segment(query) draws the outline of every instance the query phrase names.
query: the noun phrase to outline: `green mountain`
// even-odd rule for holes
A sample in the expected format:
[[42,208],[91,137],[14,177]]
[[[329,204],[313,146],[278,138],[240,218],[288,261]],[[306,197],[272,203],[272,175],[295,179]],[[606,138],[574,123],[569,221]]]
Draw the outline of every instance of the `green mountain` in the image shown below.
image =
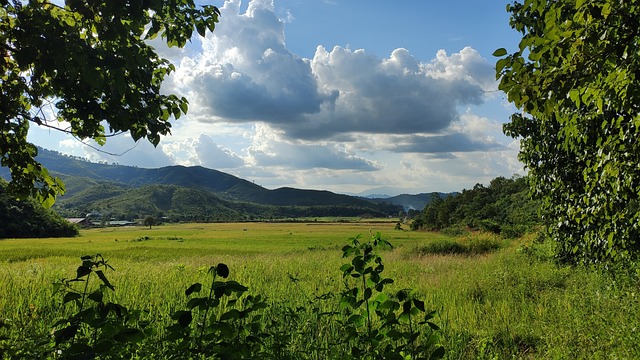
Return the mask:
[[136,187],[151,184],[168,184],[189,187],[196,187],[224,193],[228,191],[234,193],[243,189],[248,189],[254,191],[261,191],[268,190],[250,182],[219,171],[198,166],[189,167],[179,166],[173,166],[151,169],[100,163],[92,163],[81,158],[64,155],[57,152],[39,148],[37,160],[51,171],[69,176],[77,176],[97,180],[105,180],[111,182],[122,183],[132,187]]
[[[221,221],[301,217],[342,216],[380,216],[397,215],[402,208],[398,205],[378,203],[366,199],[324,191],[294,189],[286,187],[270,190],[243,179],[219,171],[197,166],[192,167],[174,166],[152,169],[91,162],[78,158],[39,148],[37,159],[53,173],[62,178],[66,185],[67,193],[58,199],[54,209],[64,216],[79,217],[95,211],[116,219],[132,219],[147,216],[163,217],[175,221]],[[8,177],[5,170],[4,178]]]

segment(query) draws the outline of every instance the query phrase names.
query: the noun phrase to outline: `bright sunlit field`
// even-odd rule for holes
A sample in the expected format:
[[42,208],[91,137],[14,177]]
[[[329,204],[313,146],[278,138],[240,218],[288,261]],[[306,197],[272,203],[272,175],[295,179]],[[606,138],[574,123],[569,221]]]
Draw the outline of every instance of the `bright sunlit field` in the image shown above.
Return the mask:
[[[230,278],[248,287],[249,294],[266,296],[270,307],[265,310],[271,317],[282,317],[284,309],[296,309],[323,294],[331,293],[338,297],[344,286],[340,266],[350,260],[342,258],[341,248],[359,233],[364,241],[373,233],[378,232],[396,248],[379,251],[385,265],[384,275],[395,280],[389,292],[411,287],[428,309],[438,311],[434,321],[441,327],[439,341],[446,349],[446,358],[564,358],[607,357],[632,358],[640,355],[640,337],[635,329],[640,325],[637,285],[595,271],[559,267],[549,260],[547,245],[532,245],[532,239],[503,240],[487,234],[470,234],[456,239],[435,233],[394,230],[395,221],[379,222],[240,223],[163,225],[155,227],[110,228],[83,230],[78,238],[0,240],[0,318],[6,326],[0,330],[8,339],[1,342],[0,349],[21,346],[36,346],[39,338],[48,334],[53,323],[70,312],[70,304],[62,306],[62,296],[53,292],[53,283],[63,278],[73,278],[81,256],[101,254],[116,271],[105,272],[115,289],[112,295],[113,301],[141,312],[141,318],[154,328],[149,341],[163,337],[164,329],[171,323],[170,314],[186,307],[185,289],[195,282],[207,283],[209,267],[222,262],[230,267]],[[488,251],[453,255],[441,254],[434,250],[452,242],[463,244],[489,244]],[[292,343],[304,351],[305,339],[298,338]],[[301,311],[299,325],[310,322]]]

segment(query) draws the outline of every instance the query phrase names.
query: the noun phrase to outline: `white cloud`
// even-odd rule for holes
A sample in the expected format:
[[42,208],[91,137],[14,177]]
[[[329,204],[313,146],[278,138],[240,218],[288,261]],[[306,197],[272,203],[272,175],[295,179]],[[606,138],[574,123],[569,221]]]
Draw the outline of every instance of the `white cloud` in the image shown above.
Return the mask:
[[438,134],[459,118],[459,107],[469,104],[479,104],[484,101],[483,86],[491,82],[492,66],[473,49],[469,47],[449,56],[443,51],[438,52],[436,59],[428,63],[420,62],[405,49],[400,48],[393,51],[389,57],[382,59],[366,54],[364,50],[351,50],[336,46],[329,51],[319,45],[313,59],[304,59],[290,52],[285,45],[284,22],[275,16],[272,1],[255,0],[250,2],[246,11],[241,13],[239,1],[227,1],[222,8],[224,21],[209,38],[203,41],[203,54],[182,60],[170,87],[188,95],[191,102],[191,118],[204,122],[261,122],[282,131],[282,136],[292,139],[307,140],[339,140],[356,133],[387,134]]
[[458,81],[462,81],[477,84],[481,86],[483,90],[492,90],[496,88],[495,71],[493,66],[488,63],[486,59],[482,58],[478,52],[470,47],[465,47],[459,53],[455,53],[450,56],[443,50],[438,51],[434,60],[427,64],[422,64],[425,71],[430,77],[445,79],[452,83]]
[[186,166],[192,166],[197,165],[214,169],[232,169],[244,166],[245,161],[242,157],[223,145],[217,144],[209,135],[201,134],[197,139],[189,138],[179,141],[166,141],[163,149],[164,153],[172,159],[175,163]]
[[318,92],[318,87],[310,69],[308,61],[291,53],[286,49],[284,39],[284,23],[274,15],[272,1],[251,1],[245,13],[240,14],[240,1],[227,1],[221,10],[224,15],[224,22],[219,25],[213,35],[204,41],[202,54],[193,58],[183,59],[168,89],[181,91],[188,95],[193,106],[191,114],[199,121],[208,122],[215,121],[236,122],[259,121],[274,123],[293,121],[302,114],[318,112],[326,96]]
[[137,166],[147,168],[155,168],[173,165],[173,160],[163,152],[163,145],[162,143],[155,147],[148,141],[144,139],[134,142],[128,133],[108,138],[105,146],[100,146],[92,141],[85,141],[86,145],[82,145],[83,156],[90,161],[99,162],[115,163],[120,165]]
[[343,170],[347,169],[361,171],[371,171],[379,169],[374,162],[361,157],[342,148],[338,144],[330,143],[314,143],[310,144],[304,143],[297,143],[281,138],[281,133],[273,131],[264,125],[257,125],[252,145],[248,149],[254,166],[269,167],[278,167],[284,169],[315,169],[320,168],[338,170]]

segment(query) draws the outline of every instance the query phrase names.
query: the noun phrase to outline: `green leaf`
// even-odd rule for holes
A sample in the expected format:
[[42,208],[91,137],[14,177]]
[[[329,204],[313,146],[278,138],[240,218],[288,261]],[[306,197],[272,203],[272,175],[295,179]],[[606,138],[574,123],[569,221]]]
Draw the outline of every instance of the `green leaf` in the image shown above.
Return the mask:
[[581,102],[580,97],[580,93],[578,89],[573,89],[569,92],[569,96],[570,98],[574,103],[576,107],[579,107]]
[[441,359],[443,358],[445,354],[445,350],[444,347],[440,346],[433,352],[429,358],[430,360],[434,360]]
[[509,59],[507,58],[503,58],[505,59],[501,59],[496,62],[496,78],[500,78],[500,76],[502,72],[505,67],[509,62]]
[[178,311],[173,314],[172,318],[173,320],[177,320],[179,325],[183,328],[184,328],[190,325],[192,321],[193,320],[191,311]]
[[187,306],[190,309],[195,309],[193,308],[198,307],[201,309],[205,309],[208,302],[208,298],[193,298],[188,301]]
[[114,287],[109,281],[104,274],[102,270],[98,270],[95,272],[97,276],[98,276],[105,286],[114,291],[115,291],[115,289]]
[[136,343],[140,342],[145,339],[145,334],[140,330],[132,327],[128,327],[121,330],[114,336],[114,340],[121,342],[132,343]]
[[103,294],[101,290],[97,290],[88,295],[88,298],[94,301],[99,303],[102,302],[103,298]]
[[439,326],[438,326],[435,324],[431,322],[428,321],[426,322],[429,327],[433,330],[440,330]]
[[220,320],[223,321],[234,319],[238,319],[241,318],[241,314],[239,310],[235,309],[231,309],[220,316]]
[[79,293],[71,292],[67,292],[64,297],[63,299],[63,303],[67,303],[71,301],[77,300],[82,298],[82,297]]
[[199,283],[194,283],[185,291],[185,295],[188,296],[195,292],[200,292],[202,287],[203,286]]
[[499,48],[493,52],[492,56],[496,57],[500,57],[505,55],[507,54],[507,50],[504,48]]
[[204,21],[200,20],[195,23],[195,26],[197,31],[200,36],[205,37],[206,31],[206,25]]
[[76,334],[78,329],[78,325],[74,324],[55,331],[54,332],[54,338],[57,346],[58,345],[68,341],[75,337],[75,333]]
[[372,295],[372,291],[371,288],[366,288],[364,292],[364,299],[366,300],[370,299]]
[[78,279],[83,277],[91,273],[92,271],[90,268],[83,265],[78,267],[77,270],[76,278]]
[[227,278],[229,275],[229,269],[226,264],[220,263],[216,266],[216,273],[217,275],[222,277],[223,278]]
[[45,208],[50,208],[55,202],[56,198],[55,194],[47,194],[46,196],[41,199],[42,206]]

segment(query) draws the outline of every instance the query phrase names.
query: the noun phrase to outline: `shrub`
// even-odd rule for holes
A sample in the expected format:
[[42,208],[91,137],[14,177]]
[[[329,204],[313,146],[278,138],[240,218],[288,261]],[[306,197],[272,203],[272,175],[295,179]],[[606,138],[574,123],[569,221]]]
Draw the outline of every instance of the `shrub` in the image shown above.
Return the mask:
[[419,256],[422,256],[430,254],[441,255],[468,255],[466,256],[485,254],[495,251],[501,248],[502,244],[494,238],[480,235],[474,238],[463,240],[458,240],[444,239],[433,241],[423,246],[416,248],[411,252]]

